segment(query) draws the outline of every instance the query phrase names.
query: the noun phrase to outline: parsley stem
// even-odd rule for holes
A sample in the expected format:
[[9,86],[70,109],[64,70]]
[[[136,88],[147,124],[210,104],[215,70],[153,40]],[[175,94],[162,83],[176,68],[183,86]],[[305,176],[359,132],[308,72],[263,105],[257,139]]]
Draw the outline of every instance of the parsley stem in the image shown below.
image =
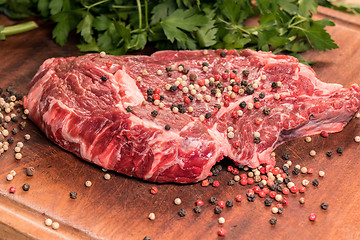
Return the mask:
[[147,0],[145,0],[145,19],[146,29],[149,29],[148,18],[148,4]]
[[140,0],[135,0],[137,1],[137,5],[139,18],[139,29],[143,28],[142,27],[142,11],[141,4]]
[[84,7],[88,9],[88,10],[91,9],[91,8],[104,3],[110,1],[108,0],[103,0],[99,2],[97,2],[89,6],[84,5]]
[[[115,5],[110,6],[113,8],[124,9],[130,9],[137,8],[137,6],[127,6]],[[141,6],[143,6],[142,4]]]
[[29,21],[24,23],[18,24],[11,26],[6,27],[0,32],[5,35],[5,36],[18,34],[21,33],[32,30],[37,28],[39,26],[33,21]]

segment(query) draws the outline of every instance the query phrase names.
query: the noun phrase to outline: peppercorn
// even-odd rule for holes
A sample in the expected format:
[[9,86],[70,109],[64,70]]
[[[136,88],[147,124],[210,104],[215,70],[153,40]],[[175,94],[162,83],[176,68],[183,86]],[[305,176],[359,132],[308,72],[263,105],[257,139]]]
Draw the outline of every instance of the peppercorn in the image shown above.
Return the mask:
[[[20,122],[19,124],[19,128],[20,130],[24,130],[26,126],[26,122]],[[0,119],[2,119],[1,117]]]
[[265,206],[271,206],[272,202],[273,202],[271,198],[266,198],[264,202]]
[[276,89],[278,86],[277,82],[272,82],[271,87],[274,89]]
[[209,184],[213,184],[214,180],[213,178],[208,178]]
[[336,153],[342,154],[343,152],[343,148],[342,147],[338,147],[336,151],[338,152]]
[[313,185],[317,187],[318,185],[319,187],[319,181],[316,179],[314,179],[312,183]]
[[276,217],[272,217],[269,222],[270,222],[271,225],[275,225],[277,222],[277,218]]
[[103,80],[104,82],[108,80],[106,75],[103,75],[101,78],[102,82]]
[[151,112],[151,115],[154,117],[156,117],[158,114],[159,113],[155,110]]
[[332,156],[332,152],[331,151],[327,151],[326,153],[327,157],[331,157]]
[[18,133],[18,129],[17,128],[13,128],[11,131],[13,135],[16,135]]
[[265,93],[264,92],[260,92],[259,97],[260,98],[262,99],[265,98]]
[[214,211],[215,214],[220,214],[222,212],[222,208],[219,206],[215,206]]
[[213,205],[217,204],[218,201],[216,197],[212,197],[209,199],[209,203]]
[[316,215],[313,213],[312,212],[309,216],[309,220],[311,221],[315,221],[316,219]]
[[165,130],[168,130],[166,131],[170,130],[171,126],[170,128],[170,125],[165,125]]
[[126,111],[128,112],[132,112],[133,111],[133,107],[132,106],[128,106],[127,108],[126,106]]
[[146,236],[142,239],[145,240],[151,240],[151,237],[147,236]]
[[15,116],[11,117],[11,120],[16,123],[16,121],[17,123],[19,119],[18,116]]
[[184,68],[182,71],[182,73],[186,74],[190,71],[189,70],[188,68]]
[[252,95],[254,92],[254,88],[252,84],[251,84],[247,85],[247,87],[245,89],[245,93],[249,95]]
[[263,109],[263,113],[266,115],[269,115],[271,111],[272,110],[268,107],[266,107]]
[[178,213],[179,216],[181,217],[185,217],[186,216],[186,212],[185,209],[180,209]]
[[212,186],[215,187],[219,187],[220,184],[219,181],[215,180],[214,182],[213,180]]
[[23,184],[22,188],[24,191],[28,191],[30,189],[30,185],[26,183],[24,184]]
[[77,197],[77,192],[73,191],[71,191],[70,194],[69,194],[71,199],[76,199]]
[[323,202],[322,204],[321,202],[321,207],[323,210],[327,210],[328,208],[328,206],[329,204],[325,202]]
[[7,141],[9,144],[15,143],[14,142],[14,138],[13,137],[9,137]]
[[250,71],[248,70],[243,70],[242,73],[244,77],[248,77],[250,73]]
[[231,186],[235,184],[235,182],[232,178],[230,181],[229,179],[228,185]]
[[291,182],[291,178],[289,177],[285,177],[287,178],[283,178],[285,179],[283,180],[285,184],[289,184],[287,183]]
[[150,192],[150,193],[154,195],[158,193],[158,188],[156,187],[151,187]]
[[170,87],[170,91],[173,92],[177,90],[177,86],[174,85]]
[[255,200],[255,195],[249,195],[247,198],[248,201],[250,202],[254,202]]
[[258,99],[260,98],[255,97],[253,99],[254,103],[261,101]]
[[209,63],[205,62],[203,62],[202,65],[204,67],[209,65]]
[[226,207],[233,207],[233,200],[227,200],[226,203]]
[[191,73],[189,76],[189,78],[191,81],[195,81],[197,79],[197,75],[195,73]]
[[215,88],[211,89],[211,93],[212,95],[216,95],[217,91],[217,90],[218,89]]
[[293,168],[295,169],[291,172],[295,175],[298,175],[300,173],[300,169],[296,168]]
[[241,86],[247,86],[248,84],[249,83],[245,80],[242,80],[241,82]]
[[171,71],[170,73],[169,71],[167,74],[168,77],[171,77],[172,75]]
[[210,113],[206,113],[205,116],[206,119],[210,119],[211,117],[211,113],[209,112]]
[[265,183],[259,182],[258,185],[260,188],[261,189],[263,189],[265,185],[263,184]]
[[243,101],[239,104],[240,108],[245,108],[246,107],[246,103],[247,102]]
[[227,53],[224,51],[223,50],[220,54],[221,57],[226,57]]
[[201,206],[197,206],[194,208],[194,212],[199,214],[200,212],[201,214],[202,208],[201,210]]
[[30,167],[26,168],[26,175],[29,176],[33,176],[35,172],[35,169],[33,167]]

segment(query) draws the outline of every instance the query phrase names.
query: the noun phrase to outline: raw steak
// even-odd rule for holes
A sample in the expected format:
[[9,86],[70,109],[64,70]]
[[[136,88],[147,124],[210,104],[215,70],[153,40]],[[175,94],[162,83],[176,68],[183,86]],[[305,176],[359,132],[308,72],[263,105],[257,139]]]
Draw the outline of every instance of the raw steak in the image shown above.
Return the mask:
[[277,146],[288,140],[303,136],[316,134],[322,131],[339,132],[360,108],[360,87],[355,84],[348,90],[337,84],[327,84],[317,79],[313,70],[289,56],[278,56],[271,53],[248,50],[238,51],[204,51],[167,51],[157,52],[150,56],[116,56],[93,54],[76,57],[47,59],[42,65],[30,84],[30,91],[24,100],[24,106],[30,110],[29,118],[54,142],[65,149],[88,161],[117,172],[155,182],[170,182],[187,183],[199,181],[207,177],[212,166],[226,155],[236,163],[255,167],[262,165],[270,167],[276,163],[271,153]]

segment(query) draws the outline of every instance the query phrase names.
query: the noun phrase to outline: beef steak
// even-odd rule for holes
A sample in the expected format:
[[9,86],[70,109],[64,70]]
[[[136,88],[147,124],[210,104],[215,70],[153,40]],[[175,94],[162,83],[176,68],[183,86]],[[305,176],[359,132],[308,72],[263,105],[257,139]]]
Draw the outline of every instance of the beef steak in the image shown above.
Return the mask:
[[337,84],[330,84],[319,81],[311,68],[300,63],[296,58],[249,50],[238,51],[167,51],[157,52],[150,56],[116,56],[93,54],[76,57],[48,59],[43,63],[31,82],[29,94],[24,98],[24,106],[30,110],[29,118],[54,142],[63,148],[86,160],[111,170],[150,181],[187,183],[199,181],[207,177],[212,166],[226,155],[236,163],[256,167],[260,165],[273,166],[276,160],[270,155],[274,149],[285,141],[299,137],[316,134],[324,130],[331,133],[340,131],[360,108],[360,87],[355,84],[348,90]]

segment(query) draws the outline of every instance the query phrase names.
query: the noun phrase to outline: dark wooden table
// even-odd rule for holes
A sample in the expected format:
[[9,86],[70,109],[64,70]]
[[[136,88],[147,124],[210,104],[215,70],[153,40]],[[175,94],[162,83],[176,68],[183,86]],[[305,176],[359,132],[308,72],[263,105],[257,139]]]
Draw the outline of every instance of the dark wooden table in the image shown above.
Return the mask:
[[[237,194],[245,195],[248,188],[239,185],[227,186],[227,182],[233,177],[230,173],[223,171],[215,178],[221,182],[220,188],[203,187],[199,184],[186,185],[168,184],[153,184],[111,172],[111,180],[105,181],[101,168],[83,161],[53,144],[28,120],[26,129],[14,136],[15,141],[23,141],[25,145],[22,151],[23,157],[19,162],[14,159],[13,144],[8,151],[0,156],[0,239],[142,239],[147,235],[154,239],[222,239],[216,233],[220,226],[217,221],[219,215],[213,214],[213,207],[206,202],[212,195],[222,200],[234,199]],[[282,215],[277,215],[278,221],[277,226],[271,226],[268,221],[273,215],[269,208],[265,207],[261,198],[252,203],[245,200],[240,203],[235,203],[233,208],[225,208],[221,215],[227,220],[223,227],[227,232],[227,239],[360,239],[358,202],[360,198],[359,160],[360,144],[354,142],[354,136],[360,135],[360,119],[354,119],[341,133],[331,134],[327,139],[314,135],[312,143],[305,143],[303,139],[294,140],[277,148],[276,152],[278,157],[285,152],[290,153],[293,164],[310,167],[316,170],[314,174],[294,176],[293,181],[299,185],[303,177],[311,180],[318,178],[317,173],[320,169],[326,172],[318,187],[309,186],[305,194],[290,194],[289,203]],[[19,94],[26,94],[30,80],[45,59],[52,57],[80,55],[73,40],[63,47],[57,46],[51,39],[51,24],[41,24],[39,29],[16,36],[8,37],[5,42],[0,42],[0,87],[5,88],[11,84]],[[348,87],[353,83],[360,83],[360,19],[321,8],[318,17],[331,17],[336,23],[336,27],[328,28],[331,34],[341,48],[323,53],[310,51],[303,55],[306,59],[316,61],[314,68],[319,78],[326,82],[336,82]],[[54,230],[45,226],[43,221],[48,217],[60,223],[60,229]],[[193,210],[196,199],[202,199],[205,203],[201,214],[195,214]],[[26,176],[24,168],[34,166],[36,171],[33,177]],[[12,181],[7,181],[6,176],[12,169],[18,173]],[[8,26],[13,23],[6,18],[0,15],[0,23]],[[318,218],[315,222],[309,222],[308,217],[311,212],[316,213]],[[149,190],[152,186],[158,186],[159,194],[150,195]],[[186,217],[180,218],[177,213],[181,207],[187,211]],[[330,205],[327,211],[321,210],[319,205],[325,201]],[[78,199],[69,199],[69,191],[77,191]],[[177,196],[183,200],[180,206],[173,205],[173,201]],[[147,217],[150,212],[156,213],[156,221],[150,221]],[[21,186],[27,182],[31,187],[28,192],[22,191]],[[308,152],[315,148],[318,154],[314,157],[310,157]],[[344,154],[336,154],[336,150],[341,145],[344,149]],[[27,142],[23,139],[25,133],[31,134],[31,140]],[[300,205],[298,200],[301,196],[305,197],[307,203]],[[16,187],[16,194],[10,194],[8,189],[12,186]],[[89,179],[93,184],[89,189],[83,185]],[[330,150],[335,152],[330,159],[325,153]],[[281,166],[285,161],[277,157],[278,166]]]

